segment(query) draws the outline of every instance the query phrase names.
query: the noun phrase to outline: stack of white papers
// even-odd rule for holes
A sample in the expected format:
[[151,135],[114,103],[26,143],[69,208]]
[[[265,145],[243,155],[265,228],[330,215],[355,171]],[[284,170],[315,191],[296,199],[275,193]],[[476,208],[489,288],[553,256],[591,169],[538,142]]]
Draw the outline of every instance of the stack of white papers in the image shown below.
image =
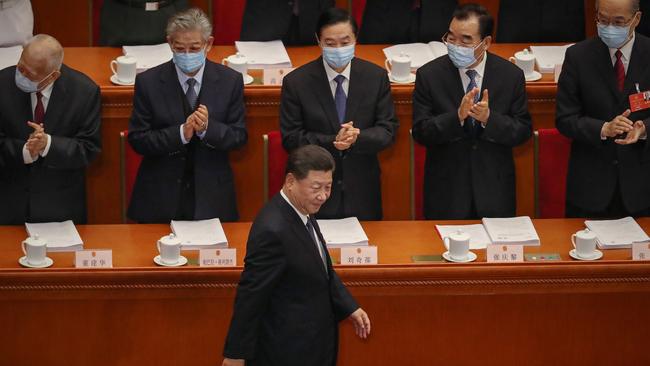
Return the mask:
[[516,244],[521,245],[540,246],[540,241],[530,217],[525,216],[520,217],[506,218],[483,218],[482,221],[489,237],[493,244],[504,245],[512,245]]
[[317,221],[327,246],[334,248],[338,247],[361,246],[368,246],[368,239],[360,223],[356,217],[351,217],[347,218],[334,220],[319,220]]
[[191,221],[171,221],[171,227],[172,231],[181,241],[183,250],[192,250],[218,248],[228,248],[228,242],[219,219],[215,219]]
[[47,251],[54,252],[61,252],[83,250],[83,242],[72,221],[70,220],[63,222],[37,223],[25,223],[27,232],[30,237],[38,236],[40,238],[46,241]]
[[630,248],[633,243],[645,243],[650,242],[650,238],[632,217],[626,217],[618,220],[598,220],[600,221],[589,220],[585,221],[585,225],[596,234],[598,245],[601,249],[609,249]]
[[470,235],[470,244],[469,249],[473,250],[478,249],[485,249],[488,245],[492,243],[483,225],[481,224],[475,224],[471,225],[436,225],[436,228],[440,235],[443,239],[453,233],[460,232],[466,233]]
[[555,69],[555,65],[562,65],[564,60],[566,49],[574,44],[567,44],[569,45],[557,46],[535,46],[531,45],[530,48],[536,59],[537,69],[542,73],[553,73]]
[[23,49],[22,46],[15,46],[11,47],[0,47],[0,70],[10,66],[13,66],[17,64],[20,58]]
[[123,46],[123,51],[124,55],[133,56],[136,60],[136,68],[138,73],[154,67],[166,62],[172,59],[173,55],[169,45],[170,44],[165,43],[161,44],[155,45],[131,46]]
[[262,42],[236,41],[235,45],[238,53],[242,54],[248,58],[248,67],[252,69],[281,68],[288,68],[292,67],[291,61],[284,45],[279,39],[274,41]]
[[425,43],[415,43],[394,45],[383,49],[384,54],[388,60],[403,54],[409,56],[411,59],[411,68],[414,70],[439,57],[447,54],[447,48],[443,42],[433,41],[427,44]]

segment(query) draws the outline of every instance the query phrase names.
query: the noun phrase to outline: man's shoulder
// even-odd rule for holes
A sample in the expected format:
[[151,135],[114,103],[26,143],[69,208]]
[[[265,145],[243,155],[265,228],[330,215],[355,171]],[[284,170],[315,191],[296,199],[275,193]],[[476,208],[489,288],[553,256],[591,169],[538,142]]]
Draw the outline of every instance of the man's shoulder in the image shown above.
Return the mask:
[[322,58],[318,58],[303,65],[298,67],[285,76],[283,80],[283,84],[286,83],[292,84],[301,81],[306,82],[310,81],[305,78],[314,74],[319,71],[318,67],[324,67],[322,62]]
[[96,90],[99,86],[87,75],[64,64],[61,67],[61,76],[62,80],[65,80],[66,84],[75,89],[85,92]]

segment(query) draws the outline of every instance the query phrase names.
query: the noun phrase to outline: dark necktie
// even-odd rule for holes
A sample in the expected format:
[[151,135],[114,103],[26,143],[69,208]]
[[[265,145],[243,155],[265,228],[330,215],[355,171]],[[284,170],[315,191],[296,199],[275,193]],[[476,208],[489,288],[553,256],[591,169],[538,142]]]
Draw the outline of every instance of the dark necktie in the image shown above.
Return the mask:
[[42,93],[37,91],[36,95],[37,99],[37,102],[34,111],[34,122],[39,123],[43,123],[45,113],[43,104],[42,99]]
[[[470,81],[465,92],[468,93],[472,90],[477,87],[476,81],[475,79],[477,75],[476,71],[472,69],[470,69],[466,71],[466,75],[470,78]],[[466,123],[470,123],[471,125],[472,130],[474,130],[476,126],[475,119],[471,117],[467,117]],[[474,103],[477,103],[479,101],[479,97],[480,93],[478,93],[474,98]]]
[[188,88],[186,94],[186,98],[189,104],[191,110],[193,111],[197,108],[196,104],[198,97],[194,88],[195,83],[196,85],[196,80],[193,78],[191,78],[186,81],[187,85],[188,83]]
[[327,267],[326,256],[324,252],[321,255],[321,250],[324,250],[321,245],[315,233],[314,227],[311,221],[311,218],[308,218],[306,225],[306,228],[310,236],[317,248],[316,248],[323,263],[326,273],[327,271]]
[[339,74],[339,75],[334,78],[337,84],[335,92],[335,102],[337,113],[339,119],[339,123],[343,124],[344,122],[346,110],[346,100],[347,98],[343,89],[343,81],[345,80],[345,76]]
[[624,88],[625,74],[625,69],[622,60],[622,52],[618,49],[615,54],[616,58],[616,62],[615,63],[614,68],[616,76],[617,86],[619,90],[619,91],[623,92]]

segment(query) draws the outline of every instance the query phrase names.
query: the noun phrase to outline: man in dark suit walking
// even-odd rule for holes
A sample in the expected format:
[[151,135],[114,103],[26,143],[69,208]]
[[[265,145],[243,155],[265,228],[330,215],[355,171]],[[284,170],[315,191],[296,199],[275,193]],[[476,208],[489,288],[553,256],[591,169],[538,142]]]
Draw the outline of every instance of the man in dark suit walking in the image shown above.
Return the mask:
[[84,224],[87,218],[85,176],[86,168],[101,150],[100,123],[101,100],[99,87],[85,75],[62,64],[64,55],[63,49],[58,41],[50,36],[42,34],[30,39],[25,45],[17,66],[6,68],[0,72],[0,190],[0,225],[72,220],[77,224]]
[[359,337],[366,338],[370,333],[371,328],[368,316],[356,303],[335,272],[317,222],[313,217],[330,195],[334,162],[330,154],[323,148],[313,145],[307,145],[292,151],[288,159],[284,186],[261,211],[252,225],[248,240],[244,268],[237,291],[230,328],[225,344],[223,366],[261,365],[304,366],[332,366],[336,364],[338,345],[338,322],[347,318],[352,322]]
[[284,148],[289,151],[306,144],[317,144],[327,149],[335,157],[336,163],[332,196],[317,215],[322,218],[336,218],[356,216],[361,220],[380,220],[382,216],[380,170],[377,154],[391,145],[394,141],[398,126],[386,70],[366,61],[354,57],[357,26],[355,22],[343,9],[331,8],[322,14],[318,22],[317,33],[323,56],[293,71],[284,78],[281,98],[280,125]]
[[601,217],[644,216],[650,214],[650,147],[646,140],[650,117],[650,109],[631,110],[629,96],[650,90],[650,75],[647,71],[650,63],[650,39],[634,31],[641,18],[638,0],[601,0],[596,2],[598,37],[583,41],[571,47],[567,51],[558,85],[556,123],[558,130],[572,140],[566,191],[566,215],[570,217]]
[[413,137],[415,141],[427,147],[424,184],[424,214],[427,219],[474,219],[484,217],[506,217],[515,215],[515,173],[512,148],[525,142],[532,135],[532,125],[527,106],[524,73],[513,64],[486,51],[490,48],[493,19],[481,5],[465,4],[456,9],[444,40],[450,53],[430,62],[418,70],[413,98]]
[[247,137],[244,120],[243,79],[240,73],[207,60],[206,56],[212,45],[212,27],[206,15],[200,9],[190,9],[172,16],[167,28],[168,40],[173,52],[173,60],[137,75],[135,84],[134,107],[129,126],[129,142],[135,151],[144,156],[138,172],[128,212],[130,218],[139,222],[168,222],[172,219],[185,220],[198,220],[218,217],[223,221],[233,221],[238,219],[232,170],[228,158],[228,152],[245,144]]

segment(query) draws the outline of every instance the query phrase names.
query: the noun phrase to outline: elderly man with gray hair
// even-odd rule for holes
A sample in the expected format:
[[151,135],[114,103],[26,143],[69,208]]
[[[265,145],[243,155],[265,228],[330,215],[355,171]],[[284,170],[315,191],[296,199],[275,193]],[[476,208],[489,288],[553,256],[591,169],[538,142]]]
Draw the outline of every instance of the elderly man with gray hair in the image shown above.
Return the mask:
[[7,67],[0,72],[0,184],[0,225],[71,220],[78,224],[86,223],[85,169],[100,151],[100,115],[101,101],[99,87],[85,75],[63,64],[64,49],[56,39],[48,35],[40,34],[27,41],[17,66]]
[[213,42],[211,23],[204,12],[194,8],[176,14],[170,18],[167,28],[167,40],[173,52],[173,60],[141,73],[136,77],[133,110],[130,121],[128,140],[134,150],[144,157],[138,172],[128,212],[129,219],[146,223],[163,223],[172,220],[193,220],[219,218],[223,221],[233,221],[238,219],[232,171],[228,159],[229,151],[240,147],[247,142],[247,133],[244,120],[243,79],[242,74],[206,59]]

